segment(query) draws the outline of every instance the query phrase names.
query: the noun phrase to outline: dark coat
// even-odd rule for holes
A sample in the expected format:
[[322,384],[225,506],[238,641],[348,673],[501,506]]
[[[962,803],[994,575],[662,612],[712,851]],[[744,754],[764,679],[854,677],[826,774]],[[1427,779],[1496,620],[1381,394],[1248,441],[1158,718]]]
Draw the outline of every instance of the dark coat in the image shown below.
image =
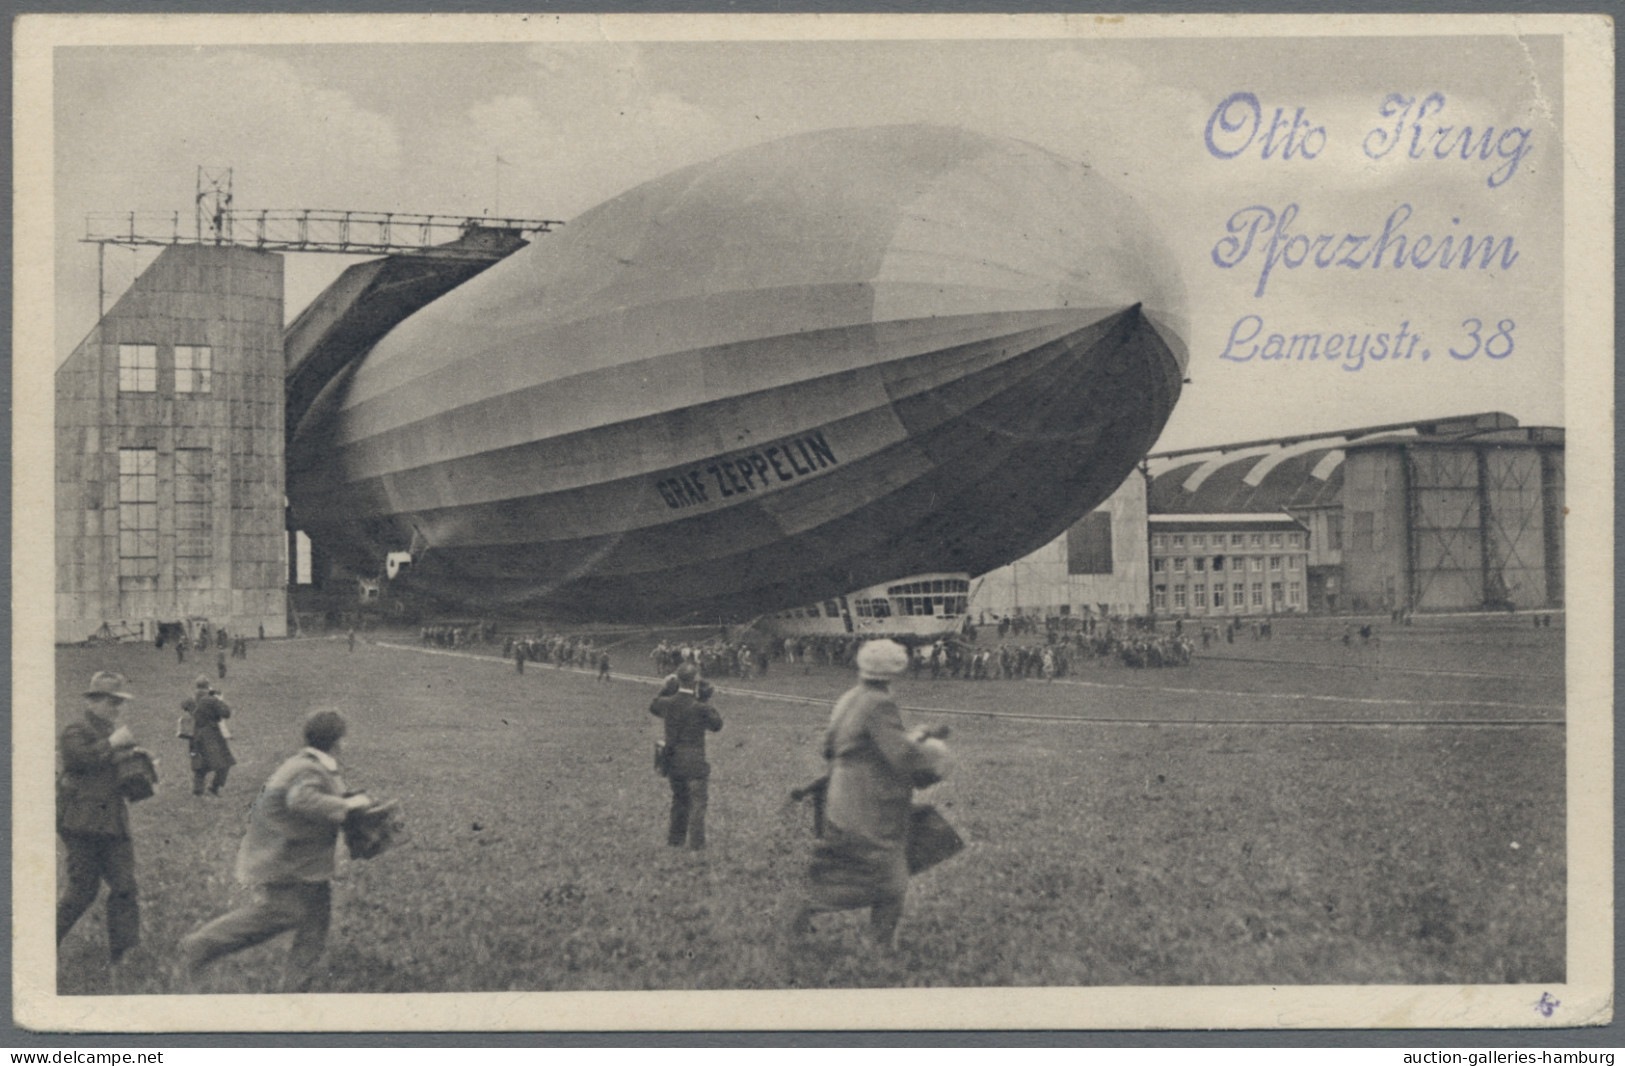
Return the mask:
[[100,834],[120,838],[130,837],[127,802],[118,788],[115,752],[107,738],[116,730],[113,724],[87,711],[83,719],[64,728],[58,744],[64,769],[58,780],[58,831],[65,833]]
[[191,767],[194,772],[207,772],[220,770],[235,765],[236,761],[222,732],[220,722],[232,714],[226,702],[211,694],[187,700],[182,706],[193,718],[192,738],[190,744]]
[[673,695],[657,697],[650,706],[650,713],[663,719],[665,726],[665,741],[668,751],[669,777],[686,779],[705,778],[709,776],[709,766],[705,757],[705,733],[721,731],[723,723],[721,717],[713,707],[700,701],[693,692],[679,691]]

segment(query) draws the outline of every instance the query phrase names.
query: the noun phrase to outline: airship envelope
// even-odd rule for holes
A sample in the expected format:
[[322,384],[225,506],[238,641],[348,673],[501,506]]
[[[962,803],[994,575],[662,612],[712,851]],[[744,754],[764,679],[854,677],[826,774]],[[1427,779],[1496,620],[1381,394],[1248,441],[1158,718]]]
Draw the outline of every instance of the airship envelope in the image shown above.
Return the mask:
[[450,601],[543,608],[604,619],[747,617],[923,570],[983,573],[1039,548],[1112,493],[1152,446],[1178,397],[1185,364],[1183,288],[1176,268],[1143,207],[1085,166],[1016,140],[925,125],[825,130],[749,147],[631,188],[408,316],[348,370],[306,414],[289,449],[289,491],[294,521],[334,555],[371,574],[389,551],[412,550],[411,582]]

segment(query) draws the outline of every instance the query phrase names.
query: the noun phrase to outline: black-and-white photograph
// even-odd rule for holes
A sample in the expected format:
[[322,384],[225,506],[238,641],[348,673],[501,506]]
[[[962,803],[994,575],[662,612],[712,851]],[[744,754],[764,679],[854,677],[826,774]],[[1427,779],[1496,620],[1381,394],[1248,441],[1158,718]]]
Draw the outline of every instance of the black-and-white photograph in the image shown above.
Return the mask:
[[1611,1018],[1612,25],[1596,17],[582,17],[25,17],[18,34],[15,741],[17,1021],[51,1030],[1597,1026]]

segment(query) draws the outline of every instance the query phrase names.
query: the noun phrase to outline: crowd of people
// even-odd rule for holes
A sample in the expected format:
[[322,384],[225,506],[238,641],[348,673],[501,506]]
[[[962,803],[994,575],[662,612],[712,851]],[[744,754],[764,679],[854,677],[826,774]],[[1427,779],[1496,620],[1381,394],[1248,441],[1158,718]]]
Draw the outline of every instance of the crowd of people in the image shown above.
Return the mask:
[[467,623],[423,625],[420,629],[420,640],[421,644],[450,648],[455,648],[486,643],[494,639],[497,629],[495,622],[480,621]]
[[602,678],[609,674],[610,657],[608,648],[598,648],[590,638],[556,633],[506,638],[504,642],[503,657],[514,661],[517,671],[522,674],[525,662],[595,669]]
[[683,663],[694,663],[708,677],[745,679],[767,675],[769,657],[764,645],[718,638],[703,641],[681,642],[662,640],[651,650],[650,657],[658,673],[665,675],[675,673]]

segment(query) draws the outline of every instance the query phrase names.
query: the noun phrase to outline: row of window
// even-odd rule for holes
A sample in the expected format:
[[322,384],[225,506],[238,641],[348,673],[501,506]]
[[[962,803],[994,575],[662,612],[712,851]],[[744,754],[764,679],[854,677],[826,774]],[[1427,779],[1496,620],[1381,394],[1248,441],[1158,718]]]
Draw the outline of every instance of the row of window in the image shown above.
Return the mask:
[[[148,587],[158,574],[158,482],[156,449],[119,449],[119,553],[121,582],[132,587]],[[212,553],[212,452],[208,449],[176,449],[175,454],[175,566],[177,577],[202,577],[209,572]]]
[[970,582],[966,579],[937,579],[939,580],[923,581],[888,586],[887,591],[888,596],[953,593],[968,593]]
[[[118,349],[119,391],[124,392],[156,392],[158,385],[158,347],[153,344],[119,344]],[[191,346],[177,345],[173,347],[175,393],[212,393],[212,349],[207,346]]]
[[[1169,559],[1158,557],[1152,559],[1152,572],[1162,572],[1169,563],[1174,573],[1185,573],[1188,566],[1194,572],[1222,572],[1226,570],[1226,560],[1224,556],[1186,558],[1182,556]],[[1228,569],[1237,573],[1250,568],[1253,572],[1262,572],[1265,568],[1266,556],[1242,556],[1229,558]],[[1286,570],[1301,570],[1303,557],[1299,555],[1273,555],[1267,557],[1268,569],[1272,571],[1282,571],[1284,558]]]
[[[895,614],[905,616],[929,616],[950,617],[965,614],[968,608],[968,597],[963,595],[900,595],[891,600],[886,598],[856,599],[851,601],[852,609],[859,618],[888,618]],[[815,604],[781,613],[779,617],[788,619],[829,617],[840,618],[840,610],[837,601],[830,600],[821,605]],[[968,581],[950,581],[945,584],[958,584],[968,591]],[[927,586],[946,582],[921,582],[907,587]]]
[[[1211,606],[1216,609],[1226,609],[1227,586],[1217,582],[1210,587],[1200,582],[1187,588],[1186,584],[1174,584],[1173,589],[1173,609],[1180,610],[1190,608],[1207,610],[1211,596]],[[1233,609],[1241,609],[1249,605],[1258,608],[1265,607],[1265,583],[1256,581],[1249,584],[1238,582],[1229,586],[1229,606]],[[1302,586],[1300,582],[1271,582],[1270,587],[1270,605],[1277,607],[1283,606],[1296,608],[1302,605]],[[1154,588],[1154,608],[1161,611],[1168,609],[1168,586],[1158,583]]]
[[1225,547],[1226,537],[1231,548],[1249,547],[1263,548],[1266,542],[1270,548],[1290,547],[1294,548],[1303,547],[1305,535],[1300,532],[1240,533],[1205,533],[1153,534],[1151,540],[1153,550],[1196,548],[1207,548],[1210,535],[1212,547]]

